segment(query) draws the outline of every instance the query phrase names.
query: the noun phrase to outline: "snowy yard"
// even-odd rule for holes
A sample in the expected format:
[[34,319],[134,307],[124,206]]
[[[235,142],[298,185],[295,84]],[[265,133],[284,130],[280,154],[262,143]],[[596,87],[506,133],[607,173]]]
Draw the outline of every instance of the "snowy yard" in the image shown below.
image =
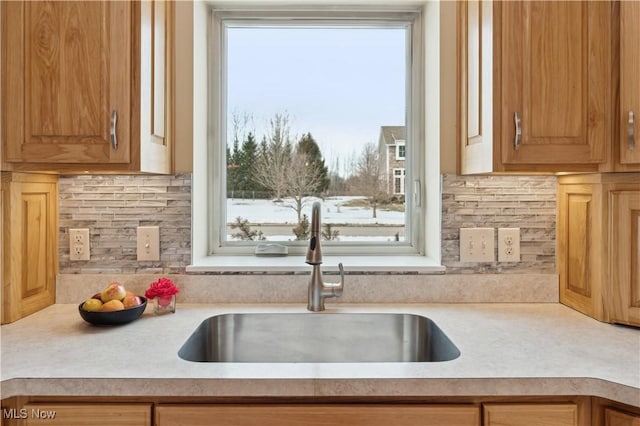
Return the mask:
[[[372,209],[368,207],[349,207],[344,204],[352,200],[361,199],[365,197],[327,197],[324,201],[318,198],[308,197],[302,211],[311,221],[311,207],[314,201],[322,202],[321,217],[322,226],[329,223],[335,225],[334,229],[339,232],[338,241],[391,241],[404,240],[404,212],[377,209],[377,218],[372,218]],[[261,230],[269,241],[290,241],[295,238],[292,229],[297,223],[297,213],[292,207],[295,203],[289,198],[277,203],[271,200],[227,199],[227,223],[234,223],[237,217],[248,219],[253,229]],[[229,241],[234,240],[231,236],[235,231],[227,227],[227,237]]]
[[[303,209],[303,214],[307,214],[310,220],[312,203],[319,200],[322,204],[322,223],[343,224],[383,224],[404,225],[404,212],[390,211],[377,208],[377,218],[372,218],[372,209],[368,207],[364,208],[358,207],[346,207],[344,203],[356,199],[363,199],[363,197],[343,197],[329,197],[323,200],[309,196]],[[291,199],[277,203],[271,200],[227,199],[227,223],[234,222],[237,217],[248,219],[251,224],[297,224],[297,212],[293,209],[294,203]]]

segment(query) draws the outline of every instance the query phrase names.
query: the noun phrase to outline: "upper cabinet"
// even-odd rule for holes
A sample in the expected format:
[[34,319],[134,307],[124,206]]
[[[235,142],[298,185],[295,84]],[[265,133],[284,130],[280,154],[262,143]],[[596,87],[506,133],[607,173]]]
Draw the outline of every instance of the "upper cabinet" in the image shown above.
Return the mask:
[[[458,6],[459,77],[460,173],[515,172],[595,172],[640,170],[640,150],[635,148],[631,136],[639,126],[633,122],[633,111],[639,109],[640,87],[636,77],[640,72],[640,30],[633,23],[640,21],[640,4],[633,2],[583,1],[559,1],[501,2],[467,1]],[[620,76],[620,97],[615,90]],[[620,109],[621,120],[616,117]],[[620,133],[620,143],[615,142]]]
[[615,155],[618,159],[617,169],[622,171],[627,170],[640,170],[640,119],[640,2],[622,1],[620,5],[620,109],[619,116],[620,134]]
[[169,2],[57,2],[44,1],[40,2],[4,2],[0,5],[2,28],[2,170],[93,171],[137,171],[166,173],[171,171],[171,119],[172,63],[171,59],[172,13],[173,4]]
[[506,170],[528,169],[565,170],[581,167],[597,170],[600,163],[606,162],[606,145],[611,136],[610,90],[611,66],[610,58],[611,22],[611,5],[607,2],[534,1],[530,2],[505,2],[496,4],[501,30],[498,34],[500,59],[498,91],[500,124],[496,135],[499,139],[500,160]]

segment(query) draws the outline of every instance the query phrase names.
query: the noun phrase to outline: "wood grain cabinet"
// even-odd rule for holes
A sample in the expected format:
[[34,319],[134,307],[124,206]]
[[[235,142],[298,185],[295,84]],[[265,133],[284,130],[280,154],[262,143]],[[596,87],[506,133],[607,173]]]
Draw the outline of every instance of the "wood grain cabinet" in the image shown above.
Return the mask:
[[605,422],[604,426],[640,426],[640,415],[635,415],[625,412],[610,408],[606,408],[604,416],[605,416]]
[[640,2],[622,1],[618,4],[620,8],[620,100],[619,123],[620,134],[614,155],[617,159],[617,169],[623,171],[640,171],[640,81],[638,77],[640,73]]
[[586,424],[584,419],[579,419],[579,412],[577,404],[544,404],[485,404],[483,407],[484,421],[483,426],[577,426]]
[[560,176],[558,181],[557,262],[560,281],[560,302],[599,320],[640,326],[640,173],[611,173]]
[[183,405],[157,405],[155,412],[156,426],[172,426],[178,424],[186,426],[206,424],[212,426],[220,425],[249,426],[259,425],[264,426],[319,426],[330,425],[395,426],[480,426],[480,409],[476,405],[372,405],[368,404],[356,405],[234,405]]
[[614,23],[612,2],[536,1],[506,2],[468,1],[458,5],[459,80],[460,170],[463,174],[510,171],[529,172],[599,171],[608,166],[614,131],[612,77],[614,69],[612,46]]
[[2,172],[2,323],[10,323],[55,303],[55,277],[57,272],[58,232],[58,187],[56,175]]
[[31,403],[23,405],[24,426],[40,425],[45,426],[53,425],[68,426],[151,426],[151,403],[145,403],[136,404],[130,403],[105,403],[101,404],[83,403]]
[[137,171],[167,173],[171,171],[172,93],[172,29],[173,3],[161,1],[128,2],[114,1],[79,2],[22,1],[0,3],[2,30],[2,170],[75,172],[82,171]]

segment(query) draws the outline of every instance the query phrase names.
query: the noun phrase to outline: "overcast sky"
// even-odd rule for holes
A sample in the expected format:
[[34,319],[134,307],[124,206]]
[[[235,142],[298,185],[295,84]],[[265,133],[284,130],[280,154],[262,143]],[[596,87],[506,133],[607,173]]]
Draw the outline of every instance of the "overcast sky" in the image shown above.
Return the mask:
[[228,113],[250,114],[254,119],[253,128],[260,138],[265,133],[267,121],[279,112],[288,111],[293,135],[311,132],[322,151],[328,166],[338,157],[344,161],[368,142],[377,142],[381,125],[403,125],[405,121],[406,30],[398,28],[273,28],[229,28],[227,33],[228,47]]

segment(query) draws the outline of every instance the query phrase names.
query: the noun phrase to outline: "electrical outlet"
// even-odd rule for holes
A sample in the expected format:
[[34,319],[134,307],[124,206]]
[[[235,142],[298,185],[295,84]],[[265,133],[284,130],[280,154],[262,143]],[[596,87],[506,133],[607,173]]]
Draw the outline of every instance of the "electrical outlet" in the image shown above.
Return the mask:
[[88,228],[83,228],[79,229],[69,229],[69,238],[70,260],[75,261],[86,260],[90,260],[90,253],[89,230]]
[[460,262],[491,262],[495,261],[495,232],[494,228],[460,228]]
[[498,228],[498,261],[503,262],[520,262],[520,228]]
[[141,226],[137,228],[137,261],[156,261],[160,260],[159,243],[159,226]]

